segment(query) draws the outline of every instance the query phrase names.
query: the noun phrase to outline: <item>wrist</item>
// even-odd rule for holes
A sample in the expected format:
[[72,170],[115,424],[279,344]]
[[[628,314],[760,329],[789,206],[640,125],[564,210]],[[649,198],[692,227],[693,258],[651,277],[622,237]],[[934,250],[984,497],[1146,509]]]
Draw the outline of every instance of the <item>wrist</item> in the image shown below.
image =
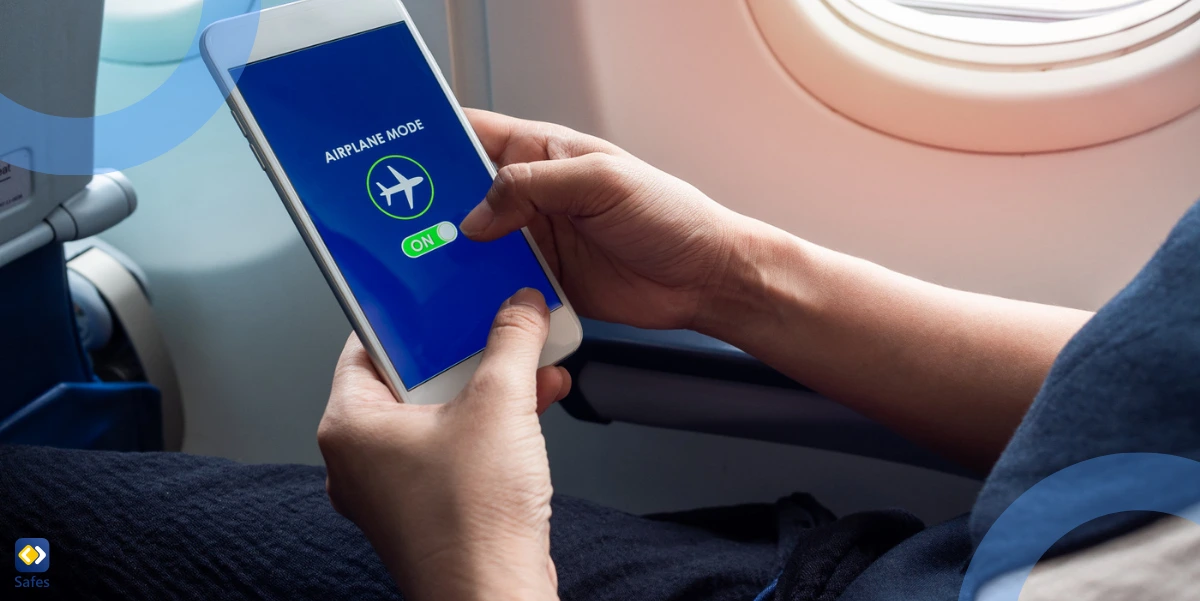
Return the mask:
[[552,574],[551,561],[544,544],[479,544],[453,549],[427,557],[395,572],[396,577],[406,598],[423,601],[557,601],[557,587]]
[[815,286],[823,249],[782,230],[751,218],[740,216],[731,231],[728,256],[723,273],[708,290],[694,329],[702,333],[738,346],[750,352],[745,343],[761,333],[779,332],[787,324],[795,325],[796,319],[815,312],[818,305],[819,286]]

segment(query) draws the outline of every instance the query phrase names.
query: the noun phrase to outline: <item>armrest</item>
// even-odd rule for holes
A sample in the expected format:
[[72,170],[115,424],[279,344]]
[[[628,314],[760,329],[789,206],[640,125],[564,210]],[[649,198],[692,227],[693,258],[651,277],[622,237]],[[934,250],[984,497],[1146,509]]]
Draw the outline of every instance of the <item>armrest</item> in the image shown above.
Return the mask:
[[879,424],[804,387],[734,347],[692,331],[652,331],[585,319],[583,346],[564,363],[576,382],[570,395],[560,403],[574,418],[599,423],[619,422],[748,438],[853,454],[964,475],[977,476],[909,442]]

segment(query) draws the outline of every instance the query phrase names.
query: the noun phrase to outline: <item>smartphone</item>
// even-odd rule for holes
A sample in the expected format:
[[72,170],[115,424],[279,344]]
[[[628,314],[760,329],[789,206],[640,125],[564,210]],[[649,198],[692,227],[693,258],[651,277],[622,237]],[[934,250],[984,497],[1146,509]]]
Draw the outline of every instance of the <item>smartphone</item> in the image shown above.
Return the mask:
[[502,302],[524,286],[541,290],[551,311],[550,332],[540,362],[550,366],[575,352],[582,339],[582,326],[526,229],[493,242],[477,243],[459,234],[457,226],[488,190],[497,173],[402,3],[397,0],[305,0],[214,23],[201,35],[201,52],[239,124],[380,373],[401,401],[419,404],[444,403],[458,394],[476,369],[493,319]]

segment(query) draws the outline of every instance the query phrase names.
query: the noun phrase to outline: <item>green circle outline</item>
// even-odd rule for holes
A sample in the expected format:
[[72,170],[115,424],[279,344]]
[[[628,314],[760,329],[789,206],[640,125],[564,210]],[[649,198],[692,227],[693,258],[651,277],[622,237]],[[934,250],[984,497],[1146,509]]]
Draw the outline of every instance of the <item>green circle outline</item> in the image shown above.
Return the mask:
[[[366,180],[366,187],[369,197],[378,210],[387,216],[399,220],[410,220],[418,218],[425,214],[431,208],[434,199],[435,191],[434,185],[431,177],[427,170],[416,160],[406,156],[400,155],[388,155],[377,160],[370,168]],[[383,209],[378,203],[370,187],[371,177],[375,168],[384,161],[393,158],[397,158],[406,160],[413,163],[423,171],[430,186],[431,191],[429,200],[427,206],[419,213],[413,216],[405,217],[394,215]]]

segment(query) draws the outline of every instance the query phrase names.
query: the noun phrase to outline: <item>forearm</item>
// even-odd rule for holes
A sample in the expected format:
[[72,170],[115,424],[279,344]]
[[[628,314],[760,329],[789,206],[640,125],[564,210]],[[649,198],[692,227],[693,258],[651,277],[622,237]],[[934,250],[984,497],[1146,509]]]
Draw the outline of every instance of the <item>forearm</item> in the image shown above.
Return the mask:
[[965,465],[985,470],[994,462],[1029,406],[1059,351],[1092,314],[1086,312],[952,290],[892,272],[879,266],[813,245],[763,223],[747,220],[742,238],[751,242],[733,251],[723,280],[697,326],[707,334],[728,341],[806,385]]

